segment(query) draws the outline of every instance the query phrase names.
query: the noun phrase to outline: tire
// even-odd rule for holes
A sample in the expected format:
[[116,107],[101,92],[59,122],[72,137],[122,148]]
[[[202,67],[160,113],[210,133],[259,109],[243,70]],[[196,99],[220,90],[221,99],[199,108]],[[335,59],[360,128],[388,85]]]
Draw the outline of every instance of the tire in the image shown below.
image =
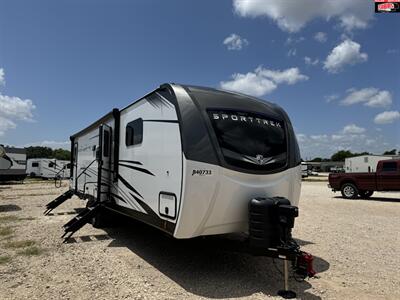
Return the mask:
[[100,209],[95,216],[91,219],[91,223],[94,228],[99,228],[99,229],[108,227],[109,225],[108,219],[103,209]]
[[344,198],[349,199],[353,199],[357,198],[358,194],[359,193],[357,188],[354,184],[350,183],[346,183],[341,186],[341,193]]
[[[107,219],[104,213],[104,209],[102,208],[100,208],[96,214],[94,215],[90,221],[90,224],[95,228],[99,228],[99,229],[107,227],[108,224]],[[86,207],[91,207],[95,202],[95,200],[91,199],[89,199],[86,204]]]
[[375,191],[359,191],[359,193],[360,197],[366,199],[372,196],[374,192]]

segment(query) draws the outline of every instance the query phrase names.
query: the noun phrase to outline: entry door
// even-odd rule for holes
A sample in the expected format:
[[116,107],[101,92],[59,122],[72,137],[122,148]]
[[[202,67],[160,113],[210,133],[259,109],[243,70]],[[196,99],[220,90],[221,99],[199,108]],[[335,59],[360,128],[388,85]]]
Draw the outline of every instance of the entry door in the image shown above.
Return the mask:
[[111,180],[111,159],[112,129],[109,125],[104,124],[100,126],[99,139],[99,143],[98,172],[98,199],[102,202],[109,200],[110,196]]
[[73,152],[73,165],[71,166],[71,170],[73,170],[73,178],[75,178],[74,182],[75,186],[75,189],[77,192],[78,188],[78,152],[78,144],[76,141],[74,144]]

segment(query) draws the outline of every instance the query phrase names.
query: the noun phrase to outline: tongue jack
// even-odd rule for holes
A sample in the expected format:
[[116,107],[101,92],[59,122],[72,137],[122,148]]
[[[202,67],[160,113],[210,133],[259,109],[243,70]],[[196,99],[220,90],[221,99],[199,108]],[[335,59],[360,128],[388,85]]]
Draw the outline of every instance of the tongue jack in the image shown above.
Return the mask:
[[307,277],[313,277],[316,273],[313,268],[313,256],[300,250],[300,247],[292,237],[291,231],[294,226],[294,221],[298,214],[298,208],[291,205],[287,199],[280,197],[274,197],[272,198],[256,198],[251,200],[249,204],[249,239],[253,254],[258,255],[263,255],[284,260],[283,261],[284,289],[278,291],[278,295],[286,299],[291,299],[296,297],[296,292],[289,290],[289,260],[292,264],[292,270],[303,279]]

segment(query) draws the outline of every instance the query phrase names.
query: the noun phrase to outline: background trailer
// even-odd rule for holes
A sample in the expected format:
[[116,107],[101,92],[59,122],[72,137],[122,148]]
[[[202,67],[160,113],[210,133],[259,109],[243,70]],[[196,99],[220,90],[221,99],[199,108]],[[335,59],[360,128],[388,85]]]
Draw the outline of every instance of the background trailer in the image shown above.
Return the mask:
[[363,155],[361,156],[353,157],[345,159],[345,172],[348,173],[374,172],[376,172],[376,168],[379,161],[384,160],[388,160],[393,159],[400,158],[400,156],[375,155]]
[[21,180],[25,179],[26,175],[26,151],[24,148],[4,147],[0,145],[0,181]]
[[26,171],[27,175],[31,177],[52,178],[58,177],[62,178],[66,178],[70,177],[70,161],[45,158],[32,158],[27,160],[27,167]]

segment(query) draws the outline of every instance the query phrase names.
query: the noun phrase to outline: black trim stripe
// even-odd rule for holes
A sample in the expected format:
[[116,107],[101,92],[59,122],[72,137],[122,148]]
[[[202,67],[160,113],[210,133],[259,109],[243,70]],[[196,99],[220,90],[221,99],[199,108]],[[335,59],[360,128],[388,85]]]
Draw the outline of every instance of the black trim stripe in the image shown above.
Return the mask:
[[122,176],[118,175],[118,179],[129,189],[138,195],[143,199],[143,197],[136,189],[131,186],[131,184],[128,184],[130,183],[126,181]]
[[[116,189],[119,193],[121,197],[122,197],[133,206],[136,210],[141,211],[140,206],[134,201],[130,198],[131,192],[130,195],[121,188],[117,186]],[[135,199],[137,198],[136,196]]]
[[119,160],[119,162],[122,162],[135,164],[142,165],[142,163],[137,161],[125,160]]
[[154,122],[169,123],[174,123],[178,124],[180,122],[177,120],[161,120],[152,119],[148,120],[143,120],[143,122]]
[[110,193],[111,197],[116,198],[121,201],[125,203],[128,203],[124,200],[126,199],[124,199],[120,196],[116,194],[112,193]]
[[145,173],[150,175],[155,176],[155,175],[146,169],[136,167],[132,166],[119,163],[119,166],[121,166],[129,168]]

